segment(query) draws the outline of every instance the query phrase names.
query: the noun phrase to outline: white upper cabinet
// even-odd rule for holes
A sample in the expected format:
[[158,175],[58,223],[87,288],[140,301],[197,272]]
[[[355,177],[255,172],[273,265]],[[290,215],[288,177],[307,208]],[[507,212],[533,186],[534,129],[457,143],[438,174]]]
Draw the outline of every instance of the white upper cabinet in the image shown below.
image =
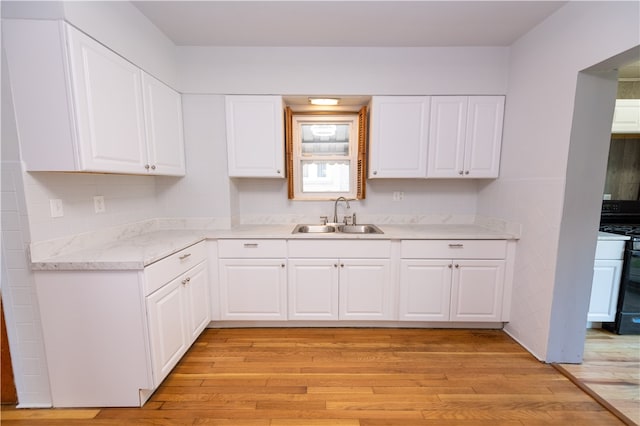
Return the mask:
[[142,87],[142,73],[137,67],[82,33],[66,25],[70,56],[72,89],[78,132],[79,169],[91,171],[115,171],[137,173],[144,172],[146,155],[145,132]]
[[496,178],[499,174],[499,168],[504,108],[504,96],[433,96],[431,100],[427,177],[440,178]]
[[371,101],[371,129],[369,149],[369,178],[426,178],[429,117],[429,96],[374,96]]
[[57,21],[8,20],[2,23],[22,158],[28,171],[79,171],[116,173],[185,175],[184,146],[182,132],[182,114],[179,94],[146,74],[142,70],[96,41],[67,24]]
[[282,97],[278,96],[256,96],[234,95],[226,97],[226,122],[228,165],[228,176],[233,177],[252,177],[285,178],[284,159],[284,113]]
[[617,99],[616,101],[612,126],[612,133],[640,133],[640,99]]
[[181,96],[180,94],[150,75],[144,73],[142,78],[144,96],[147,149],[147,160],[144,167],[149,166],[150,172],[163,175],[186,175]]

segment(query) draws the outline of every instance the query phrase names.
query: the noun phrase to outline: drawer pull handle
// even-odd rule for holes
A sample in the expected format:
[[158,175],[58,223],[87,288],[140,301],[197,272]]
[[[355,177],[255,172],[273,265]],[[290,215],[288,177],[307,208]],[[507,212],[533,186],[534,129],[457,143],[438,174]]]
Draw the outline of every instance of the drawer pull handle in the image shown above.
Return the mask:
[[244,246],[246,248],[257,248],[258,246],[258,244],[256,243],[245,243]]
[[191,253],[187,253],[179,257],[179,260],[183,260],[191,256]]
[[182,279],[182,284],[185,285],[189,283],[190,281],[190,277],[185,278],[183,281]]
[[462,248],[465,246],[461,243],[457,243],[455,244],[449,244],[447,245],[451,248]]

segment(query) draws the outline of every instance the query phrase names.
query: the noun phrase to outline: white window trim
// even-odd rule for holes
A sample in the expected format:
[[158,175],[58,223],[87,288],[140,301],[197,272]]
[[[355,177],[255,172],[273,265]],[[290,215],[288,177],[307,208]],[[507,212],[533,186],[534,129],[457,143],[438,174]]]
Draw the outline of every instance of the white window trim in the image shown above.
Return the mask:
[[[294,200],[332,200],[342,196],[349,199],[355,199],[357,196],[357,171],[358,149],[358,125],[359,118],[357,114],[339,115],[293,115],[292,119],[293,153],[293,174]],[[328,123],[346,123],[350,124],[349,146],[349,155],[302,155],[302,151],[301,134],[300,129],[302,124],[317,123],[317,122]],[[303,175],[301,165],[303,160],[340,161],[349,160],[349,186],[351,190],[348,192],[323,192],[305,193],[301,192]]]

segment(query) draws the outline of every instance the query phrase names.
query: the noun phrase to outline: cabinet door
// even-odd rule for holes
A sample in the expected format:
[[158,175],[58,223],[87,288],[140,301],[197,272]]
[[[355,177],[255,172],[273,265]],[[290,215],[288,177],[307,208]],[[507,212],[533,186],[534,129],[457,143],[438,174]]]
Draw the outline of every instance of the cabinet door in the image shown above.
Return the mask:
[[288,288],[289,320],[335,320],[339,319],[338,310],[338,259],[290,259],[288,265]]
[[234,320],[287,320],[286,301],[286,264],[284,259],[220,259],[219,264],[221,308],[222,319]]
[[612,127],[612,133],[640,133],[640,99],[617,99],[615,106]]
[[392,311],[390,268],[390,261],[386,259],[342,259],[339,266],[339,320],[393,320]]
[[616,310],[620,284],[623,260],[598,260],[596,259],[594,263],[594,271],[588,315],[588,321],[605,322],[610,322],[615,320]]
[[182,110],[181,98],[180,94],[158,80],[143,72],[143,80],[146,133],[148,160],[145,166],[150,173],[161,175],[174,175],[181,176],[185,175],[185,163]]
[[408,260],[401,260],[400,271],[400,302],[399,319],[411,321],[449,321],[452,272],[452,263],[448,260]]
[[431,103],[427,176],[446,178],[464,176],[464,151],[465,147],[468,97],[464,96],[433,96]]
[[182,278],[186,305],[185,309],[186,317],[187,335],[189,344],[194,342],[210,321],[209,292],[208,270],[206,262],[202,262],[187,272]]
[[468,116],[466,126],[466,138],[464,158],[464,175],[473,178],[496,178],[499,174],[499,169],[502,135],[504,108],[504,96],[470,96],[468,102]]
[[179,277],[147,297],[147,301],[153,377],[156,387],[164,379],[186,351],[188,346],[186,319],[184,309],[185,304],[183,286],[181,282],[184,277]]
[[257,177],[280,178],[285,177],[284,168],[284,116],[282,100],[281,96],[227,96],[225,100],[226,104],[226,121],[228,164],[228,173],[230,177]]
[[78,130],[78,148],[80,156],[79,170],[133,173],[145,173],[146,149],[141,75],[141,70],[112,51],[70,26],[66,26],[70,51],[74,100]]
[[498,260],[453,260],[453,275],[451,295],[451,313],[450,317],[452,321],[501,321],[504,280],[505,262]]
[[429,118],[429,97],[419,96],[373,96],[371,103],[371,131],[369,149],[369,178],[426,178],[427,153]]

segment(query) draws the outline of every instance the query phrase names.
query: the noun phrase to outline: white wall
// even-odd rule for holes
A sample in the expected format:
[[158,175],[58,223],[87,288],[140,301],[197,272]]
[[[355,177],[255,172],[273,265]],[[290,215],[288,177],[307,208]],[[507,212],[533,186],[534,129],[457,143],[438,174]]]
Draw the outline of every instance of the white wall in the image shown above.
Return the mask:
[[[3,96],[1,102],[1,142],[0,162],[1,172],[0,179],[1,201],[0,207],[1,221],[1,274],[0,287],[7,323],[7,331],[18,398],[21,407],[42,407],[51,405],[48,374],[34,279],[28,263],[28,245],[31,240],[18,145],[18,141],[13,109],[8,97]],[[3,60],[0,90],[3,94],[9,92],[8,74]]]
[[[575,362],[583,351],[560,349],[563,340],[575,330],[575,320],[569,326],[553,313],[565,308],[580,316],[585,307],[570,307],[575,301],[566,299],[571,293],[564,290],[577,283],[563,281],[566,277],[564,270],[592,270],[593,257],[585,258],[586,249],[579,258],[568,258],[566,247],[583,245],[586,232],[591,245],[595,244],[597,222],[593,219],[599,215],[599,195],[587,201],[593,211],[582,216],[579,209],[571,209],[571,218],[564,215],[566,205],[576,201],[572,194],[564,192],[567,181],[580,182],[578,174],[592,168],[596,176],[607,159],[598,151],[583,157],[588,163],[581,167],[570,167],[570,144],[579,141],[572,141],[572,125],[579,71],[640,44],[639,2],[571,2],[517,41],[511,49],[502,156],[501,178],[482,186],[479,193],[478,214],[499,217],[523,224],[523,235],[518,245],[511,321],[505,329],[541,360]],[[583,233],[563,232],[563,227],[572,220]],[[577,300],[583,300],[590,289],[590,281],[582,284]],[[602,134],[602,120],[592,120],[596,137]],[[602,184],[590,188],[595,193],[601,192]],[[583,185],[593,185],[594,180],[585,180]],[[591,101],[609,104],[609,99]],[[580,186],[570,186],[566,188],[571,192]],[[563,270],[558,270],[558,263],[563,263]],[[601,143],[608,144],[608,137]],[[559,245],[565,248],[560,253]]]
[[507,87],[508,48],[494,47],[450,48],[356,48],[284,47],[280,48],[202,47],[177,47],[177,54],[180,92],[188,93],[309,95],[320,94],[346,95],[423,94],[505,94]]
[[219,95],[182,95],[187,176],[181,178],[171,177],[156,177],[157,193],[162,209],[167,216],[180,217],[213,218],[219,225],[229,227],[231,215],[230,204],[230,184],[227,172],[227,164],[224,97]]
[[[94,174],[26,173],[23,177],[32,241],[41,241],[83,232],[88,232],[100,229],[165,215],[156,196],[156,178],[147,176],[126,176]],[[128,2],[11,2],[2,2],[2,15],[6,18],[64,19],[147,71],[175,87],[177,79],[177,66],[175,60],[175,47],[171,41],[145,18],[138,9]],[[49,199],[62,199],[65,216],[59,218],[51,218]],[[96,194],[105,196],[106,212],[102,214],[94,214],[93,198]],[[2,90],[2,96],[7,108],[13,108],[10,100],[10,90]]]
[[[123,224],[164,215],[157,200],[155,178],[146,176],[125,176],[90,174],[22,173],[10,89],[3,53],[2,88],[1,92],[2,108],[2,277],[1,286],[20,407],[39,407],[51,404],[46,363],[40,325],[38,304],[32,274],[28,266],[27,249],[29,243]],[[177,78],[173,44],[134,7],[126,2],[1,2],[3,17],[54,19],[66,19],[160,79],[175,87]],[[63,199],[65,215],[61,218],[50,218],[49,200],[53,198]],[[98,215],[93,213],[93,195],[105,195],[106,213]]]
[[70,23],[169,85],[175,88],[177,81],[177,69],[175,59],[175,45],[136,8],[128,1],[2,1],[2,18],[48,19],[63,19]]
[[[177,47],[181,91],[189,93],[309,95],[320,94],[345,95],[408,94],[505,94],[507,87],[508,49],[499,47],[479,48],[251,48]],[[368,180],[367,200],[353,203],[352,212],[356,212],[362,221],[369,217],[446,214],[475,215],[478,181],[424,180]],[[229,206],[233,223],[319,220],[320,215],[333,214],[330,202],[291,201],[287,199],[286,181],[276,179],[234,179],[229,184],[222,175],[212,181],[211,177],[203,174],[202,178],[189,176],[189,191],[209,195],[224,203],[227,187],[231,188]],[[224,144],[224,122],[209,128],[194,128],[187,137],[187,156],[200,159],[212,153],[205,143]],[[191,103],[188,115],[209,115],[210,123],[218,123],[220,111]],[[404,191],[404,201],[392,202],[393,191]],[[216,152],[226,156],[226,147],[218,146]],[[174,195],[166,200],[179,200],[176,184]],[[225,165],[211,159],[210,164]]]

